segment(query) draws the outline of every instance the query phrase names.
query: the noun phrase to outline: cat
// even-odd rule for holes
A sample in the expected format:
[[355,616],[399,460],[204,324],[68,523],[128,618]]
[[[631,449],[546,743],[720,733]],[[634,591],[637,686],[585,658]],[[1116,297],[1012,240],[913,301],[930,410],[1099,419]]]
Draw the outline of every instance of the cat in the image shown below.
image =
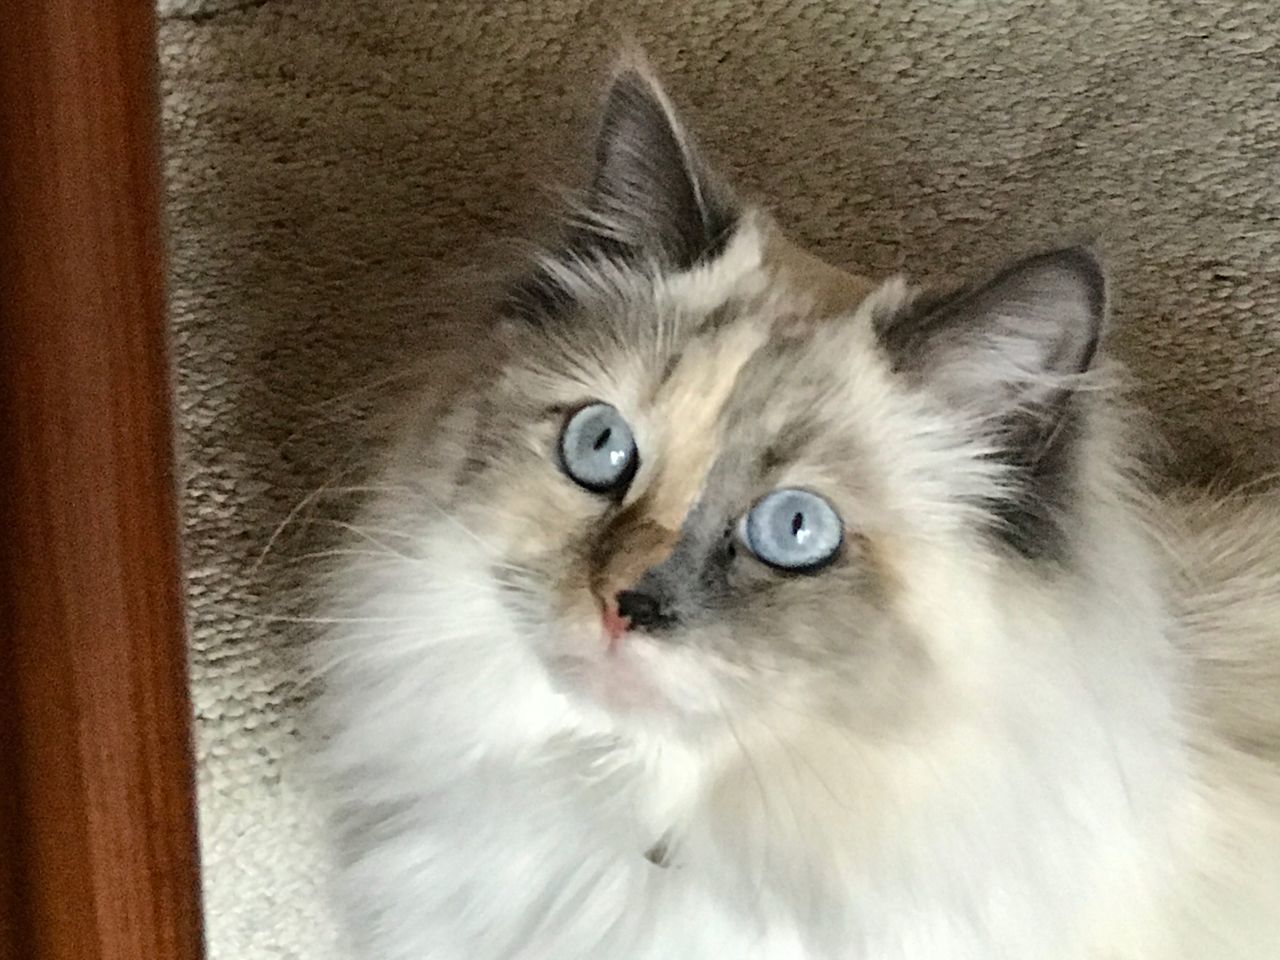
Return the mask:
[[762,207],[741,198],[699,152],[652,73],[633,57],[618,65],[604,95],[590,183],[556,239],[508,289],[478,368],[438,414],[413,404],[357,527],[385,549],[352,558],[326,576],[317,725],[339,865],[335,892],[359,956],[368,960],[750,960],[1178,960],[1280,958],[1280,502],[1273,494],[1155,497],[1141,479],[1139,419],[1122,398],[1119,367],[1105,356],[1108,287],[1098,253],[1084,245],[1033,254],[962,290],[939,293],[848,275],[793,246]]

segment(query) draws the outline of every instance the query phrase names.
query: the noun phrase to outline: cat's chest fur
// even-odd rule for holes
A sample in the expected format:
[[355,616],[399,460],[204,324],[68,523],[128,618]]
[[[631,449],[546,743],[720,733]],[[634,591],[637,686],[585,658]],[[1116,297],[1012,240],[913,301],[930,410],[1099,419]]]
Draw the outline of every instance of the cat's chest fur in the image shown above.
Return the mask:
[[[1060,958],[1128,957],[1090,952],[1083,917],[1102,918],[1113,896],[1126,895],[1125,921],[1140,922],[1169,816],[1163,797],[1180,794],[1178,765],[1149,762],[1162,731],[1140,723],[1114,744],[1113,697],[1159,704],[1160,692],[1129,683],[1054,702],[1016,699],[928,744],[870,753],[852,750],[837,730],[744,722],[732,738],[695,747],[624,739],[603,730],[546,682],[523,637],[499,626],[415,648],[412,685],[394,656],[369,670],[343,674],[329,707],[348,709],[339,746],[359,771],[366,824],[346,824],[354,859],[343,872],[344,896],[370,955],[384,960],[608,957],[620,960],[733,957],[767,960],[958,960],[1004,956]],[[408,606],[376,581],[349,612],[372,623],[421,617],[424,632],[441,611]],[[450,621],[489,623],[490,591],[453,591]],[[465,550],[454,548],[439,581],[467,582]],[[400,575],[421,577],[420,560]],[[1138,939],[1136,928],[1110,940]]]

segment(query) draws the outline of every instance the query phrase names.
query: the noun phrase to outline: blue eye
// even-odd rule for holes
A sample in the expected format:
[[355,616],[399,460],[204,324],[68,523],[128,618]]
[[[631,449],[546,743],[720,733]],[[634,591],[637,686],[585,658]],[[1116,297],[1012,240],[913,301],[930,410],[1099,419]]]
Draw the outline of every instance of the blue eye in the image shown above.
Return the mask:
[[781,570],[811,572],[821,568],[834,557],[843,540],[843,527],[841,519],[829,503],[818,495],[801,489],[785,488],[771,492],[755,503],[743,520],[742,535],[748,548],[763,562]]
[[594,403],[581,408],[569,417],[562,431],[559,444],[561,466],[568,476],[585,489],[598,493],[613,493],[626,489],[639,466],[639,455],[631,429],[616,408],[606,403]]

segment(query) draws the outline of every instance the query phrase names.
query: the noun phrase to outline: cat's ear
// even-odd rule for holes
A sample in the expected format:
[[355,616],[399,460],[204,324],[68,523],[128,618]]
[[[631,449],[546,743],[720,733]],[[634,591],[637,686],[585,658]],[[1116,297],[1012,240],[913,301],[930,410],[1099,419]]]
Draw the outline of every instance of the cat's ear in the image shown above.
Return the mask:
[[614,245],[619,253],[650,259],[666,268],[682,270],[714,257],[722,250],[739,218],[738,206],[730,191],[701,157],[660,86],[643,66],[628,60],[616,69],[605,95],[595,147],[595,164],[587,200],[587,220],[602,245]]
[[965,411],[981,422],[993,456],[1009,467],[1005,482],[989,503],[1001,537],[1026,556],[1051,554],[1063,543],[1074,480],[1082,407],[1076,399],[1094,363],[1106,323],[1107,305],[1105,274],[1092,249],[1075,247],[1033,256],[1013,264],[982,285],[960,295],[876,319],[877,333],[895,368],[952,407]]
[[1073,247],[1032,256],[1014,263],[983,284],[958,295],[876,319],[877,333],[895,368],[911,375],[946,400],[981,415],[994,417],[1017,416],[1019,411],[1051,416],[1053,405],[1075,390],[1093,365],[1106,320],[1106,285],[1104,272],[1095,253],[1087,247]]

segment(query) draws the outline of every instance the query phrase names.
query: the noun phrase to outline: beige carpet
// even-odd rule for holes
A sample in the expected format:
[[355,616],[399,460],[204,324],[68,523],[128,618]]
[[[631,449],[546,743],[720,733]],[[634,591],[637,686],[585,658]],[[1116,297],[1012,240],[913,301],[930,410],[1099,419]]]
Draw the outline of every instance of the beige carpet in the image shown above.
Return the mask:
[[519,230],[550,144],[575,142],[596,75],[621,28],[641,38],[706,142],[747,185],[774,198],[782,220],[827,255],[878,274],[901,268],[955,274],[992,264],[1008,253],[1098,228],[1114,262],[1119,351],[1130,360],[1186,464],[1234,451],[1258,471],[1280,462],[1280,32],[1271,2],[1044,2],[769,0],[483,2],[456,0],[160,0],[172,259],[172,300],[185,464],[185,501],[209,930],[213,960],[337,957],[321,893],[324,871],[316,826],[295,766],[304,686],[298,658],[310,627],[289,621],[309,554],[334,542],[323,495],[308,503],[263,556],[272,532],[302,499],[361,458],[364,417],[383,392],[375,383],[441,325],[477,263],[489,265],[493,241]]

